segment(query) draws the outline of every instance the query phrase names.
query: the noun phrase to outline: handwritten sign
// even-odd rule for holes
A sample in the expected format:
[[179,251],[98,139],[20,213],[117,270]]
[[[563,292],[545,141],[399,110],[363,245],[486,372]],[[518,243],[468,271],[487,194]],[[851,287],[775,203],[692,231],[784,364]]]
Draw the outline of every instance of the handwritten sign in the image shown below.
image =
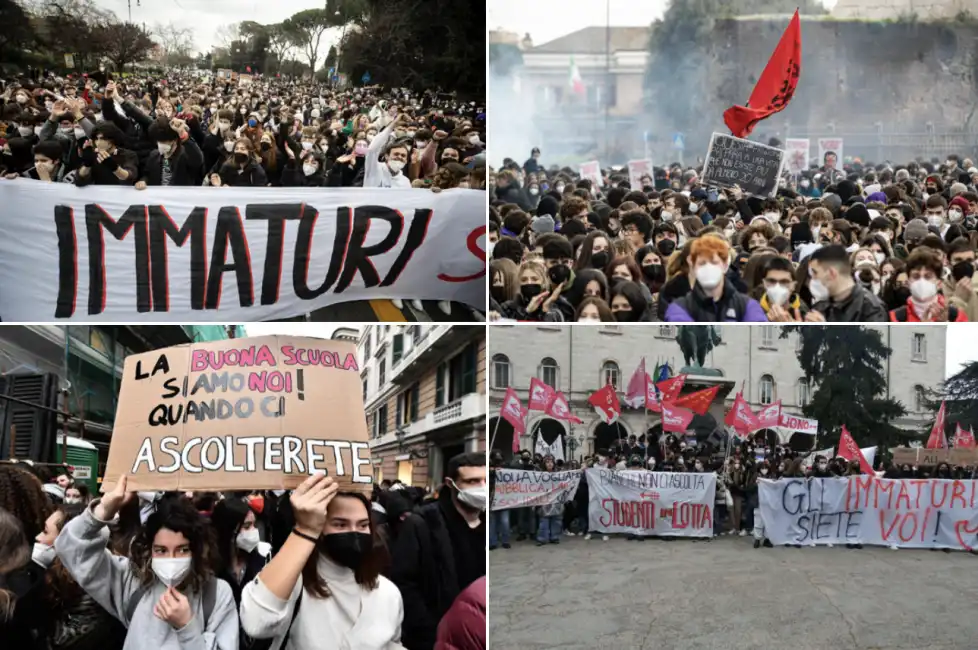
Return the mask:
[[759,480],[759,502],[766,535],[775,545],[790,544],[809,545],[855,543],[916,548],[939,548],[970,550],[978,547],[978,480],[894,480],[865,476],[853,477]]
[[642,159],[640,160],[629,160],[628,165],[629,181],[631,189],[641,191],[643,187],[642,178],[647,177],[650,179],[647,185],[652,185],[653,169],[653,165],[651,159]]
[[711,139],[706,159],[704,165],[703,184],[724,187],[740,186],[745,193],[760,196],[773,196],[777,193],[779,177],[784,164],[785,154],[783,150],[727,135],[715,132]]
[[574,498],[580,483],[582,471],[578,470],[559,472],[545,472],[525,470],[496,469],[495,474],[495,485],[491,510],[500,510],[520,507],[554,505],[566,503]]
[[931,449],[921,448],[902,448],[892,448],[893,462],[899,465],[903,464],[930,467],[935,466],[943,462],[953,465],[973,465],[978,464],[978,449],[972,448]]
[[810,139],[792,139],[790,138],[786,140],[786,152],[787,168],[791,173],[796,175],[801,173],[808,169],[809,163],[809,155],[811,144]]
[[631,533],[644,536],[712,537],[716,475],[711,473],[667,473],[638,470],[586,469],[585,473],[589,491],[589,529],[607,533]]
[[371,488],[368,437],[355,344],[347,342],[299,337],[264,336],[175,346],[127,357],[103,486],[113,486],[122,474],[128,475],[130,490],[195,490],[292,489],[317,470],[335,478],[343,490],[365,491]]
[[603,185],[599,161],[589,161],[579,164],[579,175],[583,178],[590,179],[592,183],[592,187],[599,190]]

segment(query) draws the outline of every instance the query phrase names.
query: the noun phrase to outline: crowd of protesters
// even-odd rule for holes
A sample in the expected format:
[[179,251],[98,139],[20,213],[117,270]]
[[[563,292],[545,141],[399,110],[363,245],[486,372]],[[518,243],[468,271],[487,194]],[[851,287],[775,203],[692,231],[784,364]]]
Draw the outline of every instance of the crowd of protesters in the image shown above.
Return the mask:
[[161,650],[311,650],[348,648],[470,650],[485,649],[486,561],[485,557],[486,457],[481,453],[463,453],[449,460],[445,482],[434,494],[390,480],[374,486],[372,496],[341,490],[331,477],[314,473],[293,491],[277,490],[249,492],[135,492],[128,489],[126,476],[96,499],[76,489],[69,473],[50,478],[48,469],[22,463],[0,463],[0,636],[4,646],[23,650],[106,650],[155,648]]
[[978,320],[978,165],[958,157],[902,165],[850,163],[840,170],[834,152],[802,174],[783,176],[775,198],[746,197],[739,187],[720,189],[701,184],[702,169],[673,164],[640,177],[641,187],[630,187],[628,169],[603,169],[600,184],[568,168],[545,167],[538,149],[522,164],[509,158],[490,177],[490,315],[491,320],[598,322],[917,322]]
[[[645,435],[618,439],[608,448],[578,460],[562,461],[523,449],[507,463],[498,449],[490,454],[490,504],[495,485],[495,469],[513,469],[552,472],[598,467],[620,470],[641,469],[659,472],[712,473],[717,475],[713,523],[713,537],[753,535],[754,548],[773,546],[764,536],[763,523],[759,515],[758,479],[842,477],[863,474],[859,463],[840,456],[831,457],[792,450],[790,446],[766,442],[763,436],[744,439],[721,453],[716,446],[687,443],[684,438],[667,433],[660,444],[646,445]],[[561,535],[592,540],[588,514],[589,492],[587,481],[582,477],[573,499],[566,503],[490,511],[489,523],[489,550],[512,548],[512,542],[533,541],[537,546],[559,544]],[[879,456],[873,466],[877,476],[895,479],[978,479],[978,469],[941,463],[934,467],[921,467],[896,464]],[[632,540],[649,539],[638,534],[627,534],[626,538]],[[609,534],[595,533],[607,542]],[[861,544],[848,544],[849,548],[861,548]],[[655,536],[667,541],[675,538]]]
[[149,186],[274,187],[377,187],[446,189],[485,187],[485,109],[479,104],[438,93],[411,94],[408,90],[373,87],[338,90],[322,83],[256,76],[249,85],[198,73],[142,74],[112,79],[103,72],[87,76],[0,79],[0,176],[87,185],[120,185],[144,189]]

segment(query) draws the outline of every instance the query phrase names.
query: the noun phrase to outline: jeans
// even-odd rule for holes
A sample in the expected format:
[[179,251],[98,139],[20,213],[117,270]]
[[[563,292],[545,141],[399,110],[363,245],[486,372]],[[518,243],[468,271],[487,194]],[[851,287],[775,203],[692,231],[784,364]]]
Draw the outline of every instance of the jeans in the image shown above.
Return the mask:
[[753,530],[755,523],[755,510],[759,508],[759,498],[756,492],[755,493],[747,495],[744,500],[744,506],[743,508],[746,521],[743,529],[750,531]]
[[541,543],[546,543],[549,541],[559,541],[562,528],[562,515],[557,515],[553,516],[543,516],[539,517],[539,528],[537,536],[537,541]]
[[490,511],[489,522],[489,547],[496,547],[499,543],[506,544],[510,544],[510,510]]
[[714,513],[714,536],[719,535],[723,531],[726,521],[728,513],[728,509],[726,503],[715,504]]
[[578,509],[577,519],[578,534],[586,534],[589,530],[589,517],[587,505],[585,503],[585,506]]
[[733,503],[731,508],[731,512],[729,530],[732,532],[738,532],[741,528],[741,522],[744,497],[740,495],[731,495]]
[[516,510],[517,516],[517,529],[519,534],[526,537],[531,538],[537,533],[537,516],[534,507],[521,508]]

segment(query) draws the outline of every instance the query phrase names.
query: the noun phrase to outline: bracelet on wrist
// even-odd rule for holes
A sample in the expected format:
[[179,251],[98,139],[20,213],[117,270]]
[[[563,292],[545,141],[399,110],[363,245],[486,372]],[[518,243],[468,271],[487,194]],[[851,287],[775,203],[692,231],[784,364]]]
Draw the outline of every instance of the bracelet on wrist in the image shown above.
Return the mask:
[[292,533],[302,538],[317,544],[319,536],[313,536],[308,534],[301,531],[296,527],[293,527]]

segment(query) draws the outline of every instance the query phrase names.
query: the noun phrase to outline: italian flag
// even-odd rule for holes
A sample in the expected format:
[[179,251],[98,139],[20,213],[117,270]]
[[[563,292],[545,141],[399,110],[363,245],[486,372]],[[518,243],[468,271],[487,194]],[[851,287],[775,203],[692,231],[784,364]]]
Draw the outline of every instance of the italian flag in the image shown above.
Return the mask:
[[580,73],[579,69],[575,62],[575,61],[572,55],[570,63],[569,85],[572,91],[577,94],[585,94],[585,88]]

